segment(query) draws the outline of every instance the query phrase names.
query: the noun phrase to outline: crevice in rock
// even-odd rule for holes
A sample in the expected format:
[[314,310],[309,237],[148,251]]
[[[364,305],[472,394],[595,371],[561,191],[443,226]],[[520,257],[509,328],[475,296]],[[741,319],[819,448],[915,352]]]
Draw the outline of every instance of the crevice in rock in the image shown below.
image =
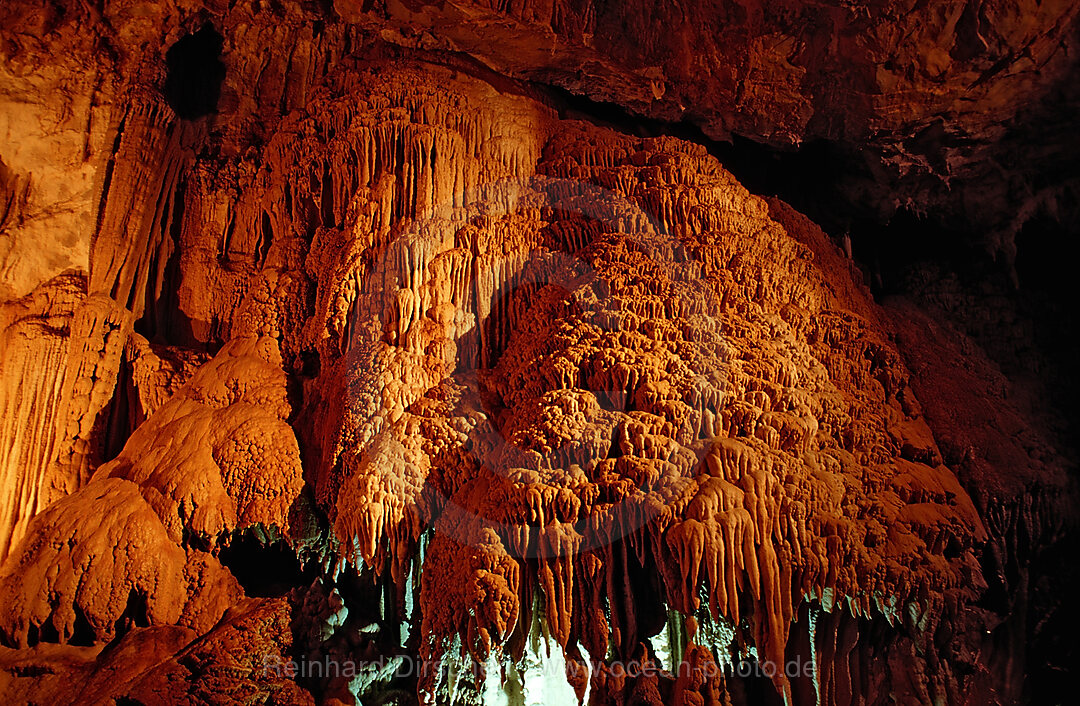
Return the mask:
[[102,453],[102,462],[110,461],[119,455],[131,434],[136,423],[132,416],[133,408],[136,404],[137,391],[135,387],[131,362],[125,359],[121,362],[117,374],[116,392],[107,408]]
[[146,627],[151,624],[146,596],[133,589],[129,594],[126,608],[116,623],[115,629],[118,637],[123,635],[132,629]]
[[[190,345],[194,343],[190,322],[180,307],[177,294],[181,278],[179,262],[180,258],[180,239],[184,218],[185,180],[181,177],[172,193],[166,196],[160,227],[162,246],[152,253],[150,267],[153,276],[148,279],[142,317],[135,322],[134,330],[152,342],[173,345]],[[159,258],[165,258],[165,263],[159,262]]]

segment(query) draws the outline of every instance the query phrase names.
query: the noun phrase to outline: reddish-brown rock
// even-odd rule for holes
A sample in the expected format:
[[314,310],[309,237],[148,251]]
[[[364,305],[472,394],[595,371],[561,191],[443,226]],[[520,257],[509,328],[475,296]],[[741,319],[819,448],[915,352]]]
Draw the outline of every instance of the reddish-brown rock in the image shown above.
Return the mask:
[[[548,84],[658,120],[695,123],[715,138],[735,133],[776,144],[828,137],[897,169],[888,197],[868,190],[875,209],[923,194],[906,171],[968,180],[949,207],[951,216],[980,209],[969,187],[990,159],[1006,159],[999,135],[1070,70],[1076,11],[1070,3],[801,7],[551,4],[337,3],[321,8],[267,3],[24,4],[2,9],[0,125],[14,148],[0,147],[0,560],[0,684],[18,699],[130,700],[138,703],[327,702],[399,697],[403,685],[427,702],[474,698],[489,687],[459,670],[470,663],[500,670],[495,681],[511,690],[554,653],[569,669],[566,688],[597,703],[748,703],[763,685],[791,703],[1011,701],[1022,696],[1024,668],[992,671],[1026,633],[1028,558],[1055,544],[1068,526],[1068,456],[1039,426],[1046,409],[1002,393],[1004,376],[972,340],[909,301],[878,306],[848,251],[781,199],[754,196],[704,146],[670,136],[638,137],[589,122]],[[348,675],[267,673],[265,660],[324,658],[364,667]],[[988,244],[1010,234],[1002,211],[984,213]],[[774,668],[758,683],[732,673],[739,659]],[[816,678],[774,669],[791,661],[813,663]],[[393,678],[404,658],[427,666]],[[1000,624],[1006,649],[986,644]]]

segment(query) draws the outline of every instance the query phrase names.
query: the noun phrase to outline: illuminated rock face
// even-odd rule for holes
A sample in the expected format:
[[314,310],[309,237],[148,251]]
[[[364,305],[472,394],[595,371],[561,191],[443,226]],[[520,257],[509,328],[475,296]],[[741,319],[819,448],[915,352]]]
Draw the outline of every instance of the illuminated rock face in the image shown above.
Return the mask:
[[[22,161],[0,174],[21,214],[4,225],[0,411],[0,606],[0,688],[31,701],[76,691],[83,700],[345,702],[358,697],[468,702],[552,682],[535,674],[554,663],[567,693],[597,703],[755,703],[759,689],[792,703],[967,702],[1018,696],[1023,673],[989,671],[1018,638],[994,652],[984,636],[1027,606],[987,610],[987,574],[1050,541],[1060,527],[1066,468],[1029,414],[1001,393],[992,363],[910,305],[876,305],[848,253],[782,200],[751,195],[704,147],[672,137],[640,138],[568,117],[548,95],[437,51],[440,44],[400,33],[401,22],[427,28],[457,6],[369,9],[336,3],[337,22],[240,3],[212,28],[172,7],[108,9],[117,70],[98,87],[65,88],[63,107],[47,100],[77,67],[107,67],[73,19],[13,8],[6,72],[31,101],[3,103]],[[672,88],[718,120],[762,124],[760,137],[813,134],[809,118],[784,109],[784,91],[725,108],[723,81],[698,96]],[[495,68],[512,75],[545,76],[532,39],[491,49]],[[49,30],[74,47],[51,79],[26,73]],[[647,114],[628,86],[639,78],[616,62],[596,69],[583,91],[593,96],[606,76],[626,76],[625,104]],[[86,128],[68,123],[21,125],[30,113],[89,116]],[[62,189],[26,190],[48,170],[78,172]],[[180,27],[201,28],[149,61],[144,42],[181,39]],[[53,230],[71,231],[72,246],[31,245]],[[782,33],[754,61],[779,61]],[[489,670],[475,679],[454,670],[474,664]],[[69,678],[27,681],[37,669]],[[740,673],[751,658],[762,680]],[[565,30],[576,14],[556,7]]]

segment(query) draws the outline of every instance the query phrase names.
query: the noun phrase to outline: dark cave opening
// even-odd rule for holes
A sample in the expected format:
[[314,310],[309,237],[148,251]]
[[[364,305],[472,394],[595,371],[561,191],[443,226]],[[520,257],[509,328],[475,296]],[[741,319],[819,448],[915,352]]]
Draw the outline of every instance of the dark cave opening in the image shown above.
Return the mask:
[[1016,269],[1020,287],[1045,290],[1052,294],[1060,294],[1071,288],[1070,278],[1077,258],[1080,254],[1080,241],[1070,235],[1061,223],[1045,214],[1040,214],[1026,223],[1016,237]]
[[167,75],[163,90],[168,103],[180,119],[193,120],[216,113],[226,69],[221,57],[224,39],[210,23],[178,40],[166,53]]
[[[419,622],[421,608],[416,604],[412,614],[406,610],[405,594],[410,578],[404,586],[391,579],[388,561],[380,575],[369,566],[359,567],[346,563],[337,577],[322,576],[298,592],[305,607],[313,609],[322,627],[313,631],[310,617],[298,613],[294,619],[293,630],[296,637],[291,655],[296,662],[314,665],[298,681],[322,703],[339,697],[347,703],[354,698],[349,692],[349,682],[333,664],[378,664],[388,666],[377,682],[369,686],[363,704],[415,704],[421,670],[409,660],[393,661],[404,655],[418,655],[420,648]],[[342,606],[346,609],[344,619],[339,622],[329,620],[329,613]],[[409,637],[402,645],[402,624],[410,624]]]
[[771,679],[764,675],[764,669],[755,657],[746,657],[732,668],[733,676],[727,679],[726,684],[731,693],[732,703],[741,706],[781,706],[784,702]]
[[116,635],[120,636],[137,627],[148,627],[150,623],[149,612],[146,596],[138,591],[132,590],[129,595],[125,610],[115,624]]
[[1064,432],[1067,438],[1075,439],[1080,428],[1080,411],[1075,404],[1076,395],[1080,392],[1080,379],[1075,364],[1077,347],[1080,343],[1080,318],[1075,302],[1073,271],[1080,256],[1080,237],[1062,219],[1039,215],[1027,222],[1016,237],[1015,273],[1022,315],[1033,322],[1033,343],[1035,349],[1044,354],[1057,381],[1049,390],[1053,403],[1061,410],[1068,427]]
[[884,297],[908,293],[913,289],[909,277],[912,269],[932,263],[946,272],[966,271],[973,268],[983,271],[992,270],[996,279],[1003,280],[1007,271],[974,243],[967,234],[954,232],[935,221],[906,208],[901,208],[885,223],[866,218],[853,219],[848,226],[851,232],[852,257],[860,264],[872,293],[879,301]]
[[234,576],[249,597],[270,598],[283,596],[294,588],[309,585],[319,573],[313,564],[303,565],[292,548],[281,538],[271,541],[258,537],[254,531],[250,530],[233,536],[226,547],[221,550],[219,557],[221,562]]

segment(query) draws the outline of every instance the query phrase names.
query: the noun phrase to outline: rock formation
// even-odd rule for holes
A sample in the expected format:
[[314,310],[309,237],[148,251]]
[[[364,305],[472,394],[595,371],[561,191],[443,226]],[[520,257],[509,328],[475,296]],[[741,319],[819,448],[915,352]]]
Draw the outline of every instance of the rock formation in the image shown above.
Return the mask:
[[[972,249],[999,253],[1010,268],[1024,223],[1066,201],[1076,176],[1008,166],[1036,137],[1024,121],[1065,111],[1078,14],[1072,3],[795,6],[553,3],[248,2],[15,2],[0,10],[0,411],[0,692],[24,703],[399,703],[556,702],[686,704],[1009,703],[1051,695],[1054,683],[1037,684],[1025,645],[1053,641],[1070,575],[1053,576],[1053,561],[1071,549],[1075,462],[1066,413],[1044,391],[1060,380],[1055,354],[1028,334],[995,348],[983,306],[1014,311],[991,293],[965,300],[917,267],[905,296],[872,296],[878,270],[779,197],[751,193],[723,163],[714,140],[738,136],[774,146],[826,138],[870,167],[838,181],[837,222],[910,204],[985,230]],[[1008,366],[1030,345],[1047,369],[1023,380]],[[1055,133],[1039,144],[1068,152],[1076,144]],[[949,194],[928,192],[936,178],[957,180]]]

